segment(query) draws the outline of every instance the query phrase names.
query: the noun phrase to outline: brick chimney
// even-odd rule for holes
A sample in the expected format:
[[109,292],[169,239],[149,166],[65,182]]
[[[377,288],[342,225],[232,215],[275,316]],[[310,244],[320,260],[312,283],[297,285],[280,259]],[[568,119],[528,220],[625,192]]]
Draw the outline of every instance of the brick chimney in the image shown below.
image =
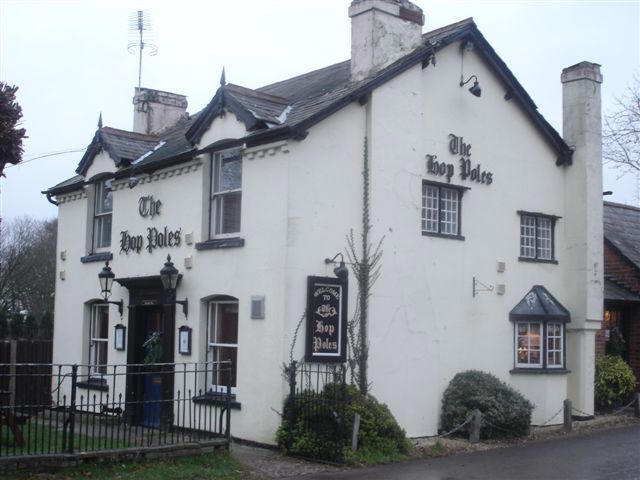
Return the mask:
[[180,119],[186,116],[187,101],[186,96],[178,94],[145,88],[140,88],[136,87],[133,100],[134,108],[134,114],[133,131],[137,133],[150,134],[156,134],[168,127],[175,125]]
[[571,300],[567,303],[571,313],[571,322],[567,326],[567,367],[571,372],[568,385],[569,397],[576,408],[589,414],[593,413],[593,398],[595,361],[595,331],[599,329],[603,311],[603,222],[601,92],[602,76],[599,65],[584,61],[563,70],[561,77],[563,88],[563,136],[567,144],[574,149],[573,162],[565,171],[565,193],[566,217],[562,220],[565,225],[565,239],[567,246],[567,275],[565,282],[572,291]]
[[407,0],[353,0],[349,8],[349,15],[351,19],[351,80],[360,80],[385,67],[418,47],[422,41],[422,27],[424,23],[424,17],[422,9]]

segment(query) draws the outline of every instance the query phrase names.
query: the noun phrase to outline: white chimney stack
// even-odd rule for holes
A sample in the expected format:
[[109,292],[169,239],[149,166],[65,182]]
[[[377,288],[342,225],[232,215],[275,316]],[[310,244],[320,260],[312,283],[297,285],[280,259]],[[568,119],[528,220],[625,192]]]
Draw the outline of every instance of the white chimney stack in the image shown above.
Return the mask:
[[186,96],[163,91],[136,87],[133,100],[134,108],[134,114],[133,131],[137,133],[148,134],[156,134],[168,127],[175,125],[180,119],[186,116],[187,101]]
[[356,81],[365,78],[371,74],[387,66],[418,47],[422,41],[422,27],[424,23],[424,17],[422,9],[407,0],[353,0],[349,8],[349,15],[351,19],[351,79]]
[[595,331],[600,328],[603,311],[603,222],[601,92],[602,76],[599,65],[585,61],[564,69],[561,76],[563,88],[563,136],[567,144],[574,149],[572,165],[565,170],[565,193],[566,215],[564,219],[568,272],[565,282],[573,290],[570,303],[571,321],[567,327],[567,368],[572,371],[569,375],[569,397],[576,408],[589,414],[593,413],[593,397],[595,362]]

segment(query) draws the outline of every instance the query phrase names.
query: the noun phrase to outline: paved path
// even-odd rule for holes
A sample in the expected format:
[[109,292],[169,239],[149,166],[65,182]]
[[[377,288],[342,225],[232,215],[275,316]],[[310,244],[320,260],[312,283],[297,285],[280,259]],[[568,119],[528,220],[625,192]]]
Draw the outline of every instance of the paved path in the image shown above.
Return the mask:
[[415,480],[572,480],[621,480],[640,479],[640,426],[611,429],[590,434],[531,443],[525,445],[442,458],[418,460],[363,469],[307,475],[298,478],[306,480],[318,479]]

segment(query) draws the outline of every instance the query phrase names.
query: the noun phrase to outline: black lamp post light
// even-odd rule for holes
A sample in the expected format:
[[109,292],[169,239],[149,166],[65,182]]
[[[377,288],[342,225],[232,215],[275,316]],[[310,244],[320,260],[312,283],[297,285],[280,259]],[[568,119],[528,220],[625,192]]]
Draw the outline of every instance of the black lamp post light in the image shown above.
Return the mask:
[[336,268],[334,268],[334,274],[343,282],[347,280],[349,272],[347,267],[346,267],[343,255],[339,252],[332,258],[325,258],[325,263],[327,264],[334,263],[332,264],[338,263],[336,260],[337,257],[340,256],[341,260]]
[[122,316],[124,307],[123,300],[117,301],[119,302],[109,300],[111,293],[113,282],[115,275],[109,266],[109,262],[106,260],[105,265],[101,271],[98,275],[101,291],[104,301],[104,303],[117,305],[121,318]]
[[[178,270],[171,261],[170,255],[167,255],[167,260],[160,272],[161,281],[164,289],[167,293],[175,295],[179,274]],[[174,303],[182,305],[185,317],[188,317],[188,298],[184,298],[186,299],[181,301],[174,299]]]

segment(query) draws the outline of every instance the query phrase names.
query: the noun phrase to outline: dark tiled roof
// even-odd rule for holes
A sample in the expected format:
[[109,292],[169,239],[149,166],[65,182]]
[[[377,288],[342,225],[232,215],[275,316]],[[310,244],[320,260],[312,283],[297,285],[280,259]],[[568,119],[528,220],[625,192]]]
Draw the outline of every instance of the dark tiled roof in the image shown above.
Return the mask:
[[619,285],[608,279],[605,279],[604,284],[604,299],[611,301],[623,301],[640,302],[640,297],[636,294],[631,292]]
[[114,160],[116,167],[128,164],[153,148],[159,141],[158,137],[107,127],[100,127],[96,132],[92,141],[87,148],[76,170],[79,175],[85,175],[93,160],[97,154],[104,149],[110,156]]
[[[536,106],[511,72],[478,30],[471,18],[423,34],[423,45],[387,67],[358,82],[350,81],[350,62],[346,61],[253,90],[230,84],[221,86],[210,102],[201,112],[181,121],[174,127],[162,133],[159,138],[134,138],[136,134],[113,129],[108,129],[116,133],[103,135],[105,143],[118,158],[139,153],[132,161],[147,152],[151,152],[130,167],[122,168],[116,175],[128,175],[132,169],[136,171],[159,168],[167,164],[192,158],[196,153],[195,146],[214,119],[226,108],[230,110],[245,124],[248,134],[241,142],[249,146],[290,137],[301,139],[305,137],[307,129],[353,101],[365,99],[367,94],[380,85],[419,62],[427,63],[438,51],[451,43],[464,38],[470,38],[505,84],[509,92],[531,117],[535,125],[558,151],[558,163],[571,163],[571,151],[561,137],[537,110]],[[84,173],[102,137],[94,138],[76,172]]]
[[568,310],[555,299],[546,288],[540,285],[535,285],[510,312],[510,316],[514,319],[529,317],[548,317],[563,321],[569,321],[570,317]]
[[604,202],[603,214],[604,226],[604,238],[619,251],[624,256],[640,270],[640,208],[627,205],[610,202]]

